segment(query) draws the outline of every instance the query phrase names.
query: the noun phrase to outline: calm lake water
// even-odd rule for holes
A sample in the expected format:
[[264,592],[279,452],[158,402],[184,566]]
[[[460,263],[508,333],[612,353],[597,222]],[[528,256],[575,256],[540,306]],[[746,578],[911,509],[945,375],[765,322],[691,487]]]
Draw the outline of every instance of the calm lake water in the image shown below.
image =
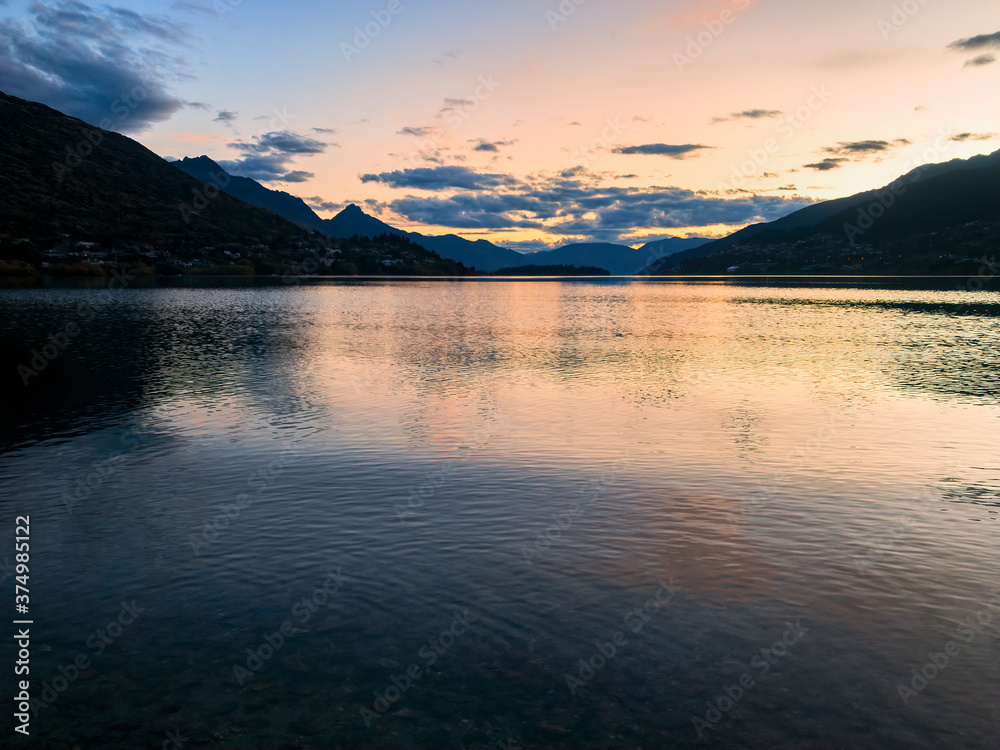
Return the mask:
[[[3,626],[4,747],[170,747],[179,735],[185,748],[370,747],[997,748],[1000,698],[1000,417],[998,292],[604,281],[425,281],[332,283],[290,287],[0,290],[3,397],[0,424],[1,561],[14,563],[13,518],[31,514],[31,690],[38,703],[29,741],[11,733],[12,625]],[[44,355],[25,386],[16,367],[32,367],[33,351]],[[13,596],[13,574],[4,569],[4,597]]]

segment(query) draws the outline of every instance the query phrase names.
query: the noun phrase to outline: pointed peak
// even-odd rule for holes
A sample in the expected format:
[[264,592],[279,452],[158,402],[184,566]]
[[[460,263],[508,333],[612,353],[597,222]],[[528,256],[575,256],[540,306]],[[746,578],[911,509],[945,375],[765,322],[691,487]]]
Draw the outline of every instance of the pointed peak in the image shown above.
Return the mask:
[[185,157],[179,160],[182,163],[209,166],[221,169],[219,165],[206,155],[203,155],[195,157]]

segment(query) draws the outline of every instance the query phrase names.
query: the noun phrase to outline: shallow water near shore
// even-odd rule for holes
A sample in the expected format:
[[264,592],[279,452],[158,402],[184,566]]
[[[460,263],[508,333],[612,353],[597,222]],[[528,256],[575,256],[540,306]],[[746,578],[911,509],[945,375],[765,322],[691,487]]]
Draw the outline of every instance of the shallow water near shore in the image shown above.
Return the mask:
[[[0,507],[8,530],[17,515],[31,516],[32,695],[41,700],[26,747],[158,747],[178,734],[186,747],[552,747],[997,748],[1000,713],[1000,395],[1000,293],[855,284],[774,286],[611,279],[540,282],[367,281],[190,288],[0,290],[4,406],[0,407]],[[0,645],[5,696],[14,694],[12,638]],[[10,536],[0,562],[15,561]]]

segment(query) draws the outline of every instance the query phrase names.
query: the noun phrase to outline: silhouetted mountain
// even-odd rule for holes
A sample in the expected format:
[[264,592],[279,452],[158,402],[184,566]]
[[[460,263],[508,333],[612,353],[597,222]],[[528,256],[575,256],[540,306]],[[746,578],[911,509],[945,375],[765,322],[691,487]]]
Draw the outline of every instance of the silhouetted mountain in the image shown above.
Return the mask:
[[474,265],[478,270],[493,271],[504,267],[522,265],[525,261],[525,256],[513,250],[495,245],[485,240],[468,240],[453,234],[434,236],[411,233],[411,238],[445,257],[457,260],[467,265]]
[[19,239],[67,234],[86,241],[107,242],[118,238],[163,244],[179,241],[205,245],[225,241],[271,244],[305,237],[305,231],[278,215],[248,205],[225,194],[205,193],[203,184],[170,165],[167,161],[125,136],[101,129],[42,105],[0,93],[0,120],[3,124],[3,136],[0,140],[0,195],[0,232]]
[[749,226],[727,237],[670,256],[648,266],[647,274],[717,274],[732,269],[737,273],[800,273],[935,274],[975,272],[976,257],[995,254],[1000,225],[1000,151],[990,154],[919,167],[882,188],[808,206],[776,221]]
[[200,176],[194,177],[124,135],[99,129],[41,104],[0,93],[0,121],[4,126],[0,145],[0,263],[6,273],[46,269],[51,275],[102,275],[127,269],[137,274],[150,274],[150,267],[167,274],[369,274],[461,275],[469,272],[462,264],[447,260],[401,236],[388,235],[332,241],[265,208],[249,204],[225,192],[231,189],[308,222],[309,208],[297,198],[264,188],[251,180],[229,176],[210,159],[192,159],[183,165]]
[[[648,257],[659,258],[676,253],[702,246],[712,241],[711,238],[701,237],[689,237],[685,238],[673,237],[669,237],[659,240],[651,241],[640,248]],[[650,263],[646,262],[643,268]]]
[[313,211],[302,199],[285,192],[267,188],[250,178],[231,175],[206,155],[192,158],[185,158],[170,163],[204,183],[213,184],[232,196],[248,204],[269,210],[304,228],[326,232],[327,223],[317,215]]
[[[367,237],[374,237],[384,234],[396,235],[404,237],[411,236],[406,232],[395,228],[367,214],[356,205],[350,204],[333,218],[324,221],[325,232],[331,236],[338,237],[348,237],[352,236]],[[420,244],[418,239],[412,238]]]
[[351,204],[331,219],[321,219],[302,199],[281,191],[269,189],[249,178],[229,175],[206,155],[173,162],[178,168],[204,182],[217,185],[229,194],[255,206],[268,209],[305,228],[317,230],[331,237],[346,238],[354,236],[372,238],[382,235],[395,235],[404,237],[446,258],[489,272],[503,268],[534,264],[550,266],[592,266],[609,270],[614,275],[629,275],[638,272],[663,255],[693,247],[708,241],[704,238],[671,238],[649,243],[638,249],[609,243],[574,243],[556,249],[524,254],[483,240],[469,240],[453,234],[435,236],[399,230],[365,213],[358,205]]
[[608,269],[612,275],[632,275],[640,272],[653,261],[660,257],[669,245],[664,244],[650,243],[638,249],[623,245],[608,243],[574,243],[550,250],[523,255],[525,263],[547,265],[587,265]]

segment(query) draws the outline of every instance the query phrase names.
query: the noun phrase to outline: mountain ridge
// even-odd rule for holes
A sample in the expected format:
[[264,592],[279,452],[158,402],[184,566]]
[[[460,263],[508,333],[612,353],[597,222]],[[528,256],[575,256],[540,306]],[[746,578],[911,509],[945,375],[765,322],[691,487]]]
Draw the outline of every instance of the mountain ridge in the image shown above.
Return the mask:
[[5,275],[37,276],[43,268],[50,275],[152,274],[162,274],[301,275],[308,273],[394,275],[466,275],[469,269],[398,236],[337,243],[264,207],[249,204],[225,191],[234,184],[257,197],[297,207],[296,199],[228,175],[208,159],[187,166],[211,170],[208,182],[195,178],[127,136],[98,128],[46,106],[0,92],[0,119],[4,129],[0,149],[0,271]]
[[[912,273],[966,272],[955,263],[970,253],[995,253],[994,239],[1000,230],[1000,151],[917,167],[880,188],[808,206],[772,222],[752,225],[723,238],[651,263],[643,274],[725,273],[732,269],[745,273],[823,272]],[[912,238],[912,248],[905,245]]]
[[708,242],[710,238],[667,238],[647,243],[639,248],[613,243],[569,243],[553,249],[523,253],[483,240],[469,240],[454,234],[430,235],[398,229],[366,213],[357,204],[350,204],[329,220],[321,218],[302,199],[285,192],[267,188],[251,178],[232,175],[209,157],[205,155],[180,159],[170,163],[188,174],[206,183],[218,185],[222,190],[252,205],[270,210],[305,228],[321,232],[331,237],[344,238],[355,236],[372,238],[386,234],[404,237],[444,257],[487,272],[493,272],[502,268],[530,265],[555,266],[591,266],[608,269],[613,275],[630,275],[642,270],[651,260],[667,254]]

